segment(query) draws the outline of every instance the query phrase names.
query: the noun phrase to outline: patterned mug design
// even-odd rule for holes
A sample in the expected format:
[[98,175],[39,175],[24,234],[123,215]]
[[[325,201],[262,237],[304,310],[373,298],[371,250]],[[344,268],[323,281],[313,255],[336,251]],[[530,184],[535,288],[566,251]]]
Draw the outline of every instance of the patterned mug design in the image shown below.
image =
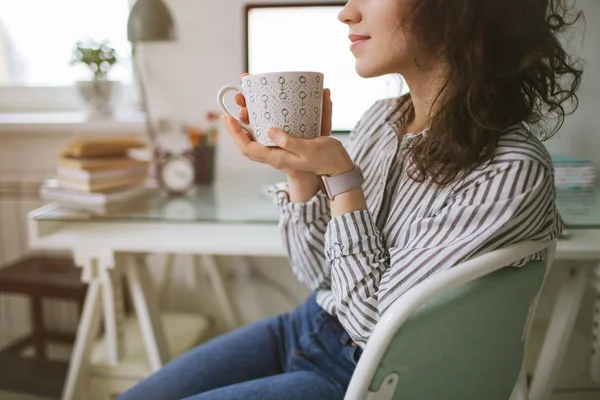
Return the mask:
[[[247,107],[249,112],[250,126],[244,127],[250,130],[259,143],[269,146],[276,146],[267,135],[268,130],[273,127],[281,129],[298,137],[309,139],[320,136],[322,109],[323,74],[314,72],[282,72],[244,76],[241,88],[246,99]],[[219,103],[224,112],[231,115],[223,103],[224,93],[230,90],[238,90],[233,86],[225,86],[219,93]]]

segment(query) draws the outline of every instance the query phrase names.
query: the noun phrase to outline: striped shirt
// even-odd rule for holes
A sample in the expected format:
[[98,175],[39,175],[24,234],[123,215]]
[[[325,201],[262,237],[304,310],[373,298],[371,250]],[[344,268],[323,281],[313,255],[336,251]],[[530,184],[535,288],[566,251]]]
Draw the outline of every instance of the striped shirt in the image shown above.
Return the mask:
[[[556,239],[564,226],[555,206],[554,174],[550,156],[541,142],[522,123],[508,128],[500,137],[493,160],[477,169],[461,180],[442,188],[429,181],[417,183],[406,174],[411,159],[405,155],[412,142],[427,132],[398,136],[399,118],[411,109],[412,104],[409,95],[397,99],[379,101],[368,110],[354,129],[345,145],[354,162],[362,168],[365,179],[363,189],[369,208],[331,218],[329,201],[322,190],[306,203],[293,203],[280,194],[273,197],[280,212],[280,227],[284,243],[294,274],[312,290],[316,290],[318,304],[330,314],[336,316],[355,342],[363,348],[381,316],[391,304],[410,288],[432,275],[446,270],[472,257],[525,240],[546,241]],[[513,264],[519,266],[530,260],[544,259],[542,252]]]

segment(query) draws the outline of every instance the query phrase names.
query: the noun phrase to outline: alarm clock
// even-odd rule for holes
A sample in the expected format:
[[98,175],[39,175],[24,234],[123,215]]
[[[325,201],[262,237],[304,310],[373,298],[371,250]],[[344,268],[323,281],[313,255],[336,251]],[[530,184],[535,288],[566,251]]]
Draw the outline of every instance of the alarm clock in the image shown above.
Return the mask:
[[184,155],[175,155],[167,154],[159,159],[158,166],[158,179],[160,183],[160,186],[173,195],[180,195],[184,194],[194,186],[195,182],[195,167],[191,157]]

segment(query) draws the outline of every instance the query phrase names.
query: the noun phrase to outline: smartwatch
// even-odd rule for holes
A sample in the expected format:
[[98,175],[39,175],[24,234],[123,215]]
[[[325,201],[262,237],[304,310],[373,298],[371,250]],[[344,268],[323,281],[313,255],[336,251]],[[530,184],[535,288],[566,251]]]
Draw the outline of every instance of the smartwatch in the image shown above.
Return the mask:
[[330,200],[334,200],[337,195],[347,192],[361,186],[365,180],[362,171],[359,166],[355,164],[354,168],[351,170],[342,174],[334,176],[328,176],[324,175],[320,176],[320,179],[322,187],[327,196]]

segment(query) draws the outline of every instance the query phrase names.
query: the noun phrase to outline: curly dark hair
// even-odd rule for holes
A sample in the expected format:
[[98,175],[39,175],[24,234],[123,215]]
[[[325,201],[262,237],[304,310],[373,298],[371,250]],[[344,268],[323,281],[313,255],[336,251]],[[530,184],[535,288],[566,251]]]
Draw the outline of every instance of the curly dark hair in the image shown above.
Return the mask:
[[[537,133],[542,141],[554,135],[561,127],[565,116],[575,111],[578,105],[577,90],[581,82],[582,68],[567,52],[561,40],[561,34],[581,19],[583,14],[566,5],[564,0],[419,0],[414,3],[404,26],[417,41],[426,54],[442,57],[447,64],[448,72],[447,78],[435,101],[427,135],[415,143],[411,150],[413,167],[409,172],[412,179],[423,182],[428,179],[441,186],[447,185],[492,160],[501,134],[508,126],[523,122],[538,127]],[[565,102],[570,102],[570,108],[565,108]]]

